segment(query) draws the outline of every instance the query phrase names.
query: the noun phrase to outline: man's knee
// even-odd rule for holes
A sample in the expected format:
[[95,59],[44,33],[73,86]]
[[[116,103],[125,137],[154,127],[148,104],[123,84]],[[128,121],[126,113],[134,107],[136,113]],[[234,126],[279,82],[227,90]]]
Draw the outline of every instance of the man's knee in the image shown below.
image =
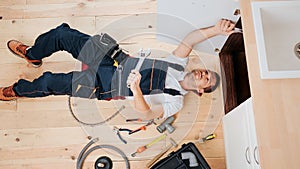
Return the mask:
[[68,88],[72,82],[72,76],[71,76],[68,74],[54,74],[51,72],[45,72],[40,78],[42,87],[47,90],[53,90],[57,89]]
[[48,87],[55,83],[55,82],[52,81],[56,79],[53,78],[53,73],[49,72],[44,72],[43,74],[39,79],[41,87],[45,89],[43,90],[46,90],[50,88]]
[[62,23],[62,24],[51,30],[50,33],[53,35],[51,36],[59,39],[63,38],[67,31],[68,32],[70,30],[70,26],[66,23]]
[[70,27],[67,23],[63,23],[56,28],[58,29],[67,28],[71,28]]

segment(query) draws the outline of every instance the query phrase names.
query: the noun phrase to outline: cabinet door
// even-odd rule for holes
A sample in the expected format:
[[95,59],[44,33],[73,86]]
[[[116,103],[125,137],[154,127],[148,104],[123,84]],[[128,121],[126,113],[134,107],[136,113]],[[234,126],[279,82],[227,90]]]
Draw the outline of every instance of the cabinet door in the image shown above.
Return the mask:
[[248,103],[244,102],[223,117],[223,122],[224,138],[226,154],[226,161],[227,169],[251,169],[252,167],[253,160],[252,160],[250,143],[249,128],[249,121],[247,113],[247,104]]
[[[239,8],[239,2],[236,0],[157,0],[157,11],[158,15],[157,22],[157,31],[158,39],[162,41],[174,44],[178,44],[184,38],[186,34],[196,29],[208,27],[214,25],[219,19],[224,18],[236,21],[239,19],[239,16],[234,15],[235,10]],[[209,39],[209,41],[205,41],[199,44],[195,48],[199,51],[215,55],[216,54],[215,49],[221,49],[225,42],[228,36],[216,36]]]
[[254,118],[254,113],[252,104],[252,100],[250,98],[247,102],[247,112],[249,124],[249,128],[250,144],[251,160],[253,161],[252,163],[253,169],[260,169],[259,160],[258,144],[257,143],[256,130]]

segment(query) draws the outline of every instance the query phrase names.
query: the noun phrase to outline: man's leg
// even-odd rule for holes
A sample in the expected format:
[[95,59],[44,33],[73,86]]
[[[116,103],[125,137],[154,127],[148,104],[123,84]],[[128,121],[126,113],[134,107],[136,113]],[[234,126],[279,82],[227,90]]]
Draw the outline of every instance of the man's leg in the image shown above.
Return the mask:
[[33,64],[33,66],[38,67],[42,64],[42,59],[49,56],[55,52],[60,51],[66,51],[72,54],[73,58],[77,58],[82,48],[86,42],[90,37],[89,35],[82,33],[77,30],[70,28],[68,24],[64,23],[59,26],[47,32],[40,35],[35,41],[34,45],[30,47],[16,40],[12,40],[7,43],[8,48],[15,54],[27,60],[28,62]]
[[73,72],[72,72],[65,74],[62,73],[54,74],[50,72],[45,72],[43,75],[36,79],[31,82],[23,79],[21,79],[16,83],[8,87],[1,87],[0,90],[0,100],[7,101],[14,100],[20,97],[42,97],[50,95],[71,95],[72,91],[72,80]]
[[32,58],[33,59],[42,59],[49,56],[55,52],[60,51],[66,51],[70,53],[71,53],[74,58],[77,58],[82,48],[86,42],[90,37],[89,35],[82,33],[77,30],[73,29],[71,29],[69,25],[65,23],[64,23],[59,26],[39,36],[36,40],[34,44],[27,52],[28,57]]
[[36,79],[31,82],[23,79],[21,79],[16,83],[13,86],[13,90],[17,96],[22,97],[42,97],[52,95],[71,95],[72,91],[72,80],[73,72],[67,73],[68,74],[61,73],[57,73],[45,72],[43,75]]
[[51,95],[68,95],[76,97],[89,98],[98,98],[98,96],[101,86],[98,82],[96,76],[89,70],[79,72],[75,71],[68,73],[56,73],[46,72],[41,76],[31,82],[24,79],[20,79],[17,83],[7,87],[0,87],[0,100],[7,101],[14,100],[20,97],[27,97],[32,98],[39,97],[43,97]]

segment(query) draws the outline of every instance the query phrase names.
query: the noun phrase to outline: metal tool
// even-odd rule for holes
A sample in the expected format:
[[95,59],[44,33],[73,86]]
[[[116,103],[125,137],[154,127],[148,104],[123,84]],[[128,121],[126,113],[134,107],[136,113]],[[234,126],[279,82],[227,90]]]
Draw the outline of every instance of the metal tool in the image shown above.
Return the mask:
[[117,78],[117,82],[118,86],[117,96],[120,97],[122,96],[122,78],[123,66],[122,65],[118,65],[117,70],[116,68],[117,75],[116,73]]
[[132,134],[142,130],[146,130],[146,127],[152,124],[156,124],[155,125],[157,124],[153,121],[155,120],[153,119],[151,120],[150,120],[143,126],[142,126],[139,128],[130,132],[129,134]]
[[[146,57],[147,57],[151,54],[151,50],[149,49],[146,50],[140,49],[138,53],[139,57],[138,63],[137,64],[134,69],[138,71],[140,70],[143,63]],[[127,87],[130,88],[130,84],[127,84]]]
[[146,164],[147,168],[149,168],[160,158],[169,150],[173,147],[177,147],[178,146],[176,142],[171,138],[170,139],[170,144],[165,148],[157,155],[151,160]]
[[[126,122],[136,122],[134,121],[139,122],[145,122],[146,124],[138,128],[139,129],[131,130],[130,129],[129,134],[132,134],[142,130],[146,130],[146,127],[152,124],[155,124],[156,125],[155,121],[153,120],[155,119],[147,120],[143,120],[139,118],[135,119],[127,119]],[[129,130],[128,128],[127,130]]]
[[133,119],[126,119],[126,122],[142,122],[147,123],[151,121],[152,122],[155,124],[156,124],[154,121],[154,119],[148,120],[144,120],[140,118],[137,118]]
[[164,134],[160,136],[149,143],[143,146],[139,147],[136,151],[137,152],[132,153],[131,156],[134,157],[135,157],[137,153],[141,153],[150,147],[154,144],[166,138],[166,134]]
[[125,144],[127,144],[127,141],[124,139],[123,138],[120,133],[120,129],[115,126],[114,126],[113,130],[117,135],[121,141]]

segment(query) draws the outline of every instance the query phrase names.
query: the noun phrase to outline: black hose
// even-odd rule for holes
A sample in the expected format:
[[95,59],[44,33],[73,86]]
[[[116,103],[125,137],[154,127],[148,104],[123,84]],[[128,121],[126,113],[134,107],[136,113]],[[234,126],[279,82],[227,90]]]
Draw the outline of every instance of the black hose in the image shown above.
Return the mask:
[[87,150],[91,145],[99,140],[98,138],[94,138],[96,139],[92,139],[82,150],[79,155],[77,160],[77,164],[76,168],[79,169],[83,168],[82,167],[82,165],[87,156],[92,152],[98,149],[102,149],[104,148],[113,150],[122,156],[122,157],[125,161],[126,167],[126,169],[130,169],[130,166],[129,161],[127,157],[123,151],[122,151],[118,148],[114,146],[110,145],[97,145],[93,147],[88,150]]

